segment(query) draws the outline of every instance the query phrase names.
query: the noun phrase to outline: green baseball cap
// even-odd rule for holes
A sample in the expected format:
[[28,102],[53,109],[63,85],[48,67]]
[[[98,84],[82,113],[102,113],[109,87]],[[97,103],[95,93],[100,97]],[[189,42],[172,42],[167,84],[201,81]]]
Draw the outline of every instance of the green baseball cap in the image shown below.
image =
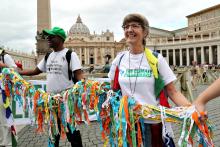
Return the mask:
[[61,38],[65,40],[66,38],[66,34],[64,30],[62,28],[58,27],[54,27],[54,28],[50,30],[49,29],[45,29],[44,28],[43,33],[50,36],[51,35],[57,35],[61,37]]

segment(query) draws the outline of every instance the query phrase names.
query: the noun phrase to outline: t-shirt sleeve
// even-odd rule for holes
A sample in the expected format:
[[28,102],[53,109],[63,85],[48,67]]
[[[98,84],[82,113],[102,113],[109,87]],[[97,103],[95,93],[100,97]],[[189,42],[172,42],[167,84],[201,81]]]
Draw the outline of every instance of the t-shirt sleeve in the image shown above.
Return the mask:
[[164,57],[160,54],[158,56],[158,70],[160,74],[161,75],[163,80],[164,80],[165,84],[166,85],[176,80],[176,76],[175,75],[169,66],[167,62]]
[[37,66],[40,71],[45,72],[46,72],[46,68],[45,59],[43,58],[38,64]]
[[81,64],[79,58],[75,52],[72,52],[71,57],[71,63],[72,71],[79,70],[77,69],[82,69]]
[[11,56],[7,54],[5,54],[4,57],[4,61],[7,66],[11,68],[16,68],[17,66]]

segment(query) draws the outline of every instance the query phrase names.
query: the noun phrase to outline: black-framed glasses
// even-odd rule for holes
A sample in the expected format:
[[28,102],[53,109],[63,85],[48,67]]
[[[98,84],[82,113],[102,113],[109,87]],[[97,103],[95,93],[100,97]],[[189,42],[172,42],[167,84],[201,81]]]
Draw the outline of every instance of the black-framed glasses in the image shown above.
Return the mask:
[[125,30],[128,30],[131,26],[131,29],[137,29],[141,27],[141,25],[137,23],[133,23],[131,24],[124,25],[121,27]]

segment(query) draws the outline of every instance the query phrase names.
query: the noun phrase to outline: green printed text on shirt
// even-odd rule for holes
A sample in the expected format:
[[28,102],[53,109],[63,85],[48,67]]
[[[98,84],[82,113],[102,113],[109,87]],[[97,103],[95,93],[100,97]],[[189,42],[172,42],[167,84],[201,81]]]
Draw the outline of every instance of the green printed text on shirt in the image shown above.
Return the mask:
[[148,69],[127,69],[125,75],[125,77],[137,77],[135,76],[140,77],[151,77],[152,75],[152,70]]

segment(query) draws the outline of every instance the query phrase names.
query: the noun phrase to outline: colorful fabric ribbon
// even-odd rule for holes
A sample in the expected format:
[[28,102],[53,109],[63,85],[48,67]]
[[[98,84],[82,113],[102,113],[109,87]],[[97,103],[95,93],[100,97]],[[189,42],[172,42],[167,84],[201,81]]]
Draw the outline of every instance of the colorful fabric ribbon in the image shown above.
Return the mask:
[[[183,147],[190,145],[193,146],[193,139],[196,134],[199,138],[199,144],[205,146],[213,146],[212,137],[212,127],[208,121],[201,123],[198,118],[198,114],[196,111],[195,107],[180,107],[168,108],[160,106],[142,105],[137,104],[134,99],[126,96],[121,96],[120,91],[114,93],[110,88],[110,83],[106,82],[100,82],[89,80],[82,80],[76,83],[73,87],[58,94],[47,93],[41,89],[36,90],[33,85],[27,82],[17,73],[12,69],[4,68],[3,71],[2,82],[5,92],[5,97],[3,99],[5,108],[10,108],[9,105],[11,100],[8,98],[18,101],[20,106],[23,106],[24,111],[28,110],[33,112],[36,124],[38,125],[37,131],[41,132],[45,131],[43,126],[48,125],[48,138],[49,136],[48,146],[53,146],[54,136],[60,133],[62,138],[65,138],[65,132],[71,131],[72,133],[75,129],[77,124],[79,124],[83,121],[89,125],[90,121],[88,116],[90,111],[92,111],[96,113],[103,139],[105,140],[104,147],[109,143],[113,146],[127,146],[128,144],[132,146],[141,146],[142,142],[142,135],[141,130],[144,130],[144,119],[162,122],[163,126],[163,136],[170,135],[168,129],[165,124],[166,122],[177,123],[182,123],[182,132],[178,144]],[[61,132],[59,132],[57,122],[58,117],[61,121]],[[67,127],[67,122],[69,125],[70,131]],[[138,129],[134,129],[136,125]],[[10,115],[6,115],[7,118]],[[143,136],[144,138],[148,136]]]

